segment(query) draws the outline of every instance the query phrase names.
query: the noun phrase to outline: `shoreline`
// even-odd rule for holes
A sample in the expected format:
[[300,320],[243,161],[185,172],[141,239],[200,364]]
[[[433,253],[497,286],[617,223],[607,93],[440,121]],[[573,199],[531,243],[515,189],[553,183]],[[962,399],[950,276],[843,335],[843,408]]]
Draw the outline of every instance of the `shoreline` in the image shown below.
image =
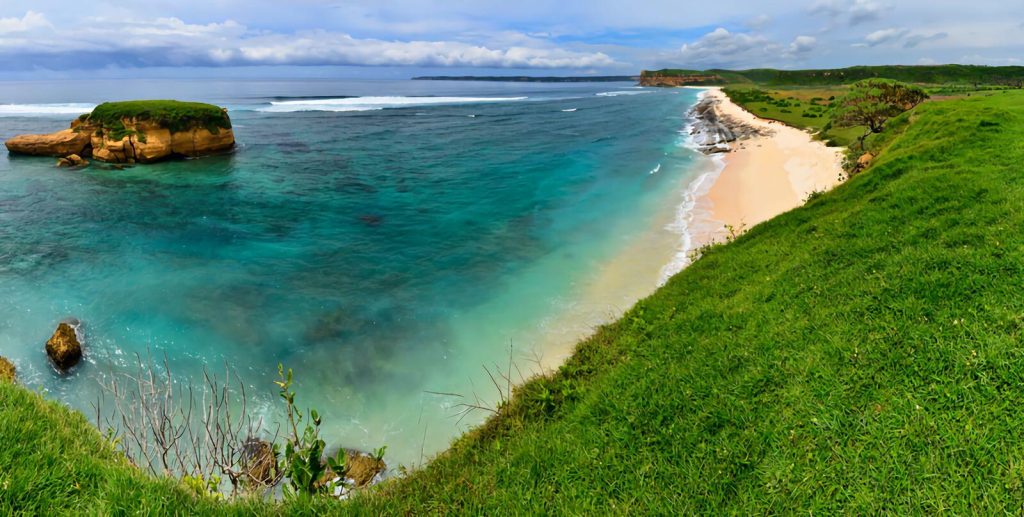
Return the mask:
[[[719,87],[705,88],[699,106],[703,103],[707,112],[713,113],[712,122],[719,122],[734,133],[733,141],[696,142],[697,148],[720,163],[721,167],[708,191],[696,200],[696,204],[703,207],[703,214],[694,214],[694,228],[690,229],[691,244],[686,251],[691,253],[704,245],[724,240],[732,234],[739,234],[769,219],[803,205],[812,193],[831,190],[844,180],[842,148],[828,147],[807,132],[780,122],[760,118],[732,102]],[[699,116],[691,132],[701,135],[703,121]]]
[[[597,326],[613,322],[639,301],[652,294],[672,277],[690,265],[695,251],[707,244],[724,241],[730,234],[729,228],[741,232],[782,213],[802,205],[812,192],[829,190],[842,182],[842,149],[828,147],[803,130],[757,117],[734,103],[718,87],[698,88],[702,92],[688,114],[695,119],[682,129],[689,134],[686,146],[704,155],[706,170],[679,187],[680,198],[657,219],[656,227],[634,236],[632,244],[619,255],[611,258],[577,293],[571,306],[547,319],[536,334],[535,349],[542,353],[539,366],[545,371],[556,370],[572,355],[578,342],[593,334]],[[717,127],[708,133],[708,120]],[[726,142],[723,137],[736,138]]]

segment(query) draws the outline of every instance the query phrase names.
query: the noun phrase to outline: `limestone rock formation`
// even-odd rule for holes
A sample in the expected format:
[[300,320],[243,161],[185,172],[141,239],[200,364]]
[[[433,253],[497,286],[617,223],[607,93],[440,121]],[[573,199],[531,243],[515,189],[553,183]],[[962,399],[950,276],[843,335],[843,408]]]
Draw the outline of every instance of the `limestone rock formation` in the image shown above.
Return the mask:
[[57,162],[57,167],[84,167],[89,165],[89,161],[83,158],[76,154],[72,154],[60,159]]
[[[7,140],[6,145],[10,153],[64,158],[57,166],[82,166],[87,163],[83,156],[110,163],[150,163],[173,158],[191,158],[226,152],[234,147],[235,140],[227,110],[207,104],[172,101],[131,101],[101,104],[92,113],[83,115],[71,123],[71,128],[45,135],[20,135]],[[71,156],[78,156],[85,163],[72,160]]]
[[47,354],[57,369],[62,372],[66,372],[80,361],[82,357],[82,348],[77,331],[77,326],[67,322],[62,322],[58,326],[54,334],[46,343],[45,348]]
[[12,153],[41,156],[50,156],[61,157],[86,154],[86,150],[91,144],[91,135],[87,132],[70,129],[66,129],[51,134],[35,135],[21,135],[13,137],[5,142],[7,149]]
[[0,357],[0,382],[12,383],[16,382],[16,369],[13,363],[4,357]]

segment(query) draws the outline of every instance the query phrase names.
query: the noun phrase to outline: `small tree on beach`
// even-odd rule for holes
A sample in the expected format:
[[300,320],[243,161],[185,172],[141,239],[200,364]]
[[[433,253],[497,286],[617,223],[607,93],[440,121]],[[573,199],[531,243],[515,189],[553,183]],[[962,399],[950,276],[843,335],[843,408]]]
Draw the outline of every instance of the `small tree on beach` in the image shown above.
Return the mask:
[[849,127],[864,126],[868,129],[858,140],[862,151],[865,150],[865,139],[872,134],[883,132],[886,121],[913,108],[928,98],[927,93],[919,87],[888,79],[867,79],[854,84],[849,93],[837,102],[831,123],[838,127]]

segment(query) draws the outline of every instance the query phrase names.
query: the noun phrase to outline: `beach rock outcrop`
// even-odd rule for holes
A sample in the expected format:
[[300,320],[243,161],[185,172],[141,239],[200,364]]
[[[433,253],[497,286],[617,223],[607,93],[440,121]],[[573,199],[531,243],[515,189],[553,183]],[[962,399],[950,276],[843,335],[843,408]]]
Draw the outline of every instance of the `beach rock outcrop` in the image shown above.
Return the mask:
[[694,120],[690,133],[695,147],[700,151],[706,154],[724,153],[732,151],[730,143],[755,136],[764,136],[764,131],[728,117],[721,116],[718,109],[718,100],[709,97],[701,100],[691,110],[690,115]]
[[16,381],[16,368],[13,363],[0,355],[0,382],[15,383]]
[[73,325],[74,322],[62,322],[58,326],[52,337],[46,342],[45,349],[47,354],[54,365],[61,373],[66,372],[79,363],[82,357],[82,347],[77,330],[77,325]]
[[207,104],[172,101],[131,101],[101,104],[92,113],[83,115],[71,123],[71,128],[46,135],[19,135],[7,141],[6,145],[10,153],[57,157],[67,159],[59,162],[58,166],[82,166],[72,160],[70,156],[87,157],[110,163],[151,163],[173,158],[192,158],[225,152],[234,148],[235,140],[227,110]]

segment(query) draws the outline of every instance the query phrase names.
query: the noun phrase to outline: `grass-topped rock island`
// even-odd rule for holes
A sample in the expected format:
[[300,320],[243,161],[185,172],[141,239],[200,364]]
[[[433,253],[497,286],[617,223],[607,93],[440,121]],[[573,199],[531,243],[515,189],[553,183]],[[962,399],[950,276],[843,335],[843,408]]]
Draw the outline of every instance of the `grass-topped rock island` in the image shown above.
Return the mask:
[[33,134],[16,136],[6,141],[6,146],[11,153],[62,158],[58,164],[75,166],[86,164],[85,157],[109,163],[151,163],[174,158],[192,158],[225,152],[233,148],[235,143],[230,119],[225,109],[209,104],[168,100],[139,100],[101,103],[90,113],[82,115],[72,122],[70,128],[49,134]]

